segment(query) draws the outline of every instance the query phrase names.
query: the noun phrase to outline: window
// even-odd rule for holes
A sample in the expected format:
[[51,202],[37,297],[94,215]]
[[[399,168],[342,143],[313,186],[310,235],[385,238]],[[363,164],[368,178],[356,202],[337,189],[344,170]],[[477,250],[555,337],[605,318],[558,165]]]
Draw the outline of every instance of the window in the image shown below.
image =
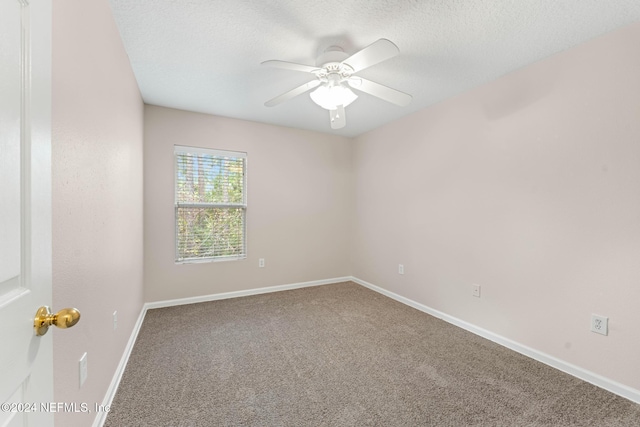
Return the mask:
[[246,153],[214,150],[180,146],[174,147],[175,166],[175,202],[176,262],[228,260],[245,258],[246,254],[245,218],[246,214]]

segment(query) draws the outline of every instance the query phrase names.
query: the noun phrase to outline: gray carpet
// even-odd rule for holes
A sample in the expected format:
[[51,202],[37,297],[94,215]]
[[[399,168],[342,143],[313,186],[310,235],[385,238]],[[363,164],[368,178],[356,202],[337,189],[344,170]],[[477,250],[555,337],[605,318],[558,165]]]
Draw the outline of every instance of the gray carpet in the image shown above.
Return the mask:
[[106,421],[106,427],[163,426],[182,427],[207,426],[640,426],[640,406],[358,285],[349,282],[205,303],[150,310],[147,314]]

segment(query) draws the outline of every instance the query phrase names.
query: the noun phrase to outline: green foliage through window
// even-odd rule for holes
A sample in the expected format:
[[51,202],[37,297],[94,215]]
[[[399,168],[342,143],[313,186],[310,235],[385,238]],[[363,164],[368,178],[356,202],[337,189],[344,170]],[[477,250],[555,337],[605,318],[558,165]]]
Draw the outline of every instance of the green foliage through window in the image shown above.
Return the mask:
[[245,216],[246,206],[245,179],[246,157],[244,153],[225,152],[176,146],[175,157],[175,178],[176,252],[176,261],[223,258],[236,258],[245,256]]

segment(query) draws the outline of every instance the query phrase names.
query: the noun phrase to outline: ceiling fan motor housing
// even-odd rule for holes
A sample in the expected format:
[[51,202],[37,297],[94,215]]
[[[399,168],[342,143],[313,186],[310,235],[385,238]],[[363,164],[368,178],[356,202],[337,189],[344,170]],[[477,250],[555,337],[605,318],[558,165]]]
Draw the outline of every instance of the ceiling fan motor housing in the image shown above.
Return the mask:
[[316,65],[322,67],[329,63],[339,63],[343,61],[350,56],[346,53],[345,53],[343,49],[338,46],[330,46],[317,58]]
[[319,79],[326,83],[335,84],[350,77],[353,72],[353,69],[347,65],[341,62],[349,57],[339,46],[331,46],[325,50],[324,53],[317,58],[316,64],[322,67],[316,74]]

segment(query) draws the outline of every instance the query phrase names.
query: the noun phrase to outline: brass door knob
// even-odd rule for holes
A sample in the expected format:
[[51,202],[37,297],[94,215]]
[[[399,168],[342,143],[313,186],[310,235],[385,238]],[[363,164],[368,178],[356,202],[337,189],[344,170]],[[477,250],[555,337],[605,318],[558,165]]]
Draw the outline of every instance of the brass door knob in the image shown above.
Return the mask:
[[49,326],[54,325],[62,329],[69,328],[77,324],[80,319],[80,312],[74,308],[66,308],[61,310],[55,314],[53,314],[48,306],[41,306],[38,310],[34,319],[34,324],[35,334],[38,336],[42,336],[47,333]]

